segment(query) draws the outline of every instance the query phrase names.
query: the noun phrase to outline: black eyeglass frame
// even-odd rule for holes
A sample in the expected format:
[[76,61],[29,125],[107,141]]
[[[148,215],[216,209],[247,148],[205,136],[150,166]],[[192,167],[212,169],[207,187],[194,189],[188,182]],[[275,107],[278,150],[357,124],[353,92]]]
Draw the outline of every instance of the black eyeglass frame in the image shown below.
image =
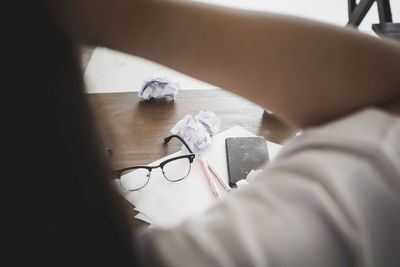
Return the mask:
[[[147,181],[142,187],[135,189],[125,189],[129,191],[136,191],[141,189],[145,187],[148,183],[150,179],[151,172],[152,170],[157,168],[161,168],[163,175],[165,179],[171,182],[177,182],[182,180],[188,176],[190,172],[191,168],[191,164],[192,164],[195,157],[195,155],[183,138],[178,135],[171,135],[165,138],[164,137],[164,142],[167,143],[173,138],[176,138],[182,142],[189,152],[189,154],[170,158],[162,162],[158,165],[154,166],[140,165],[136,165],[123,168],[116,170],[114,170],[114,175],[116,179],[119,179],[120,183],[120,184],[124,189],[124,187],[121,183],[121,174],[126,171],[130,170],[139,169],[147,169],[149,172]],[[184,158],[188,158],[190,165],[190,167],[187,175],[177,180],[171,180],[166,177],[163,168],[166,164],[170,162],[176,160],[181,159]]]

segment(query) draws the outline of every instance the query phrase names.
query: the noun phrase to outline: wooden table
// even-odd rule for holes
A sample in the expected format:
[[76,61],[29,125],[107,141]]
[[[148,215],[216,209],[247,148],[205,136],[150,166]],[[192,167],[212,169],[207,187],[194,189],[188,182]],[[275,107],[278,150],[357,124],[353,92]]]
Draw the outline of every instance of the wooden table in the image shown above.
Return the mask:
[[171,142],[167,145],[163,145],[163,139],[171,134],[170,129],[187,114],[194,116],[200,111],[213,111],[221,120],[221,132],[235,125],[239,125],[257,135],[263,136],[269,141],[280,143],[295,132],[295,129],[289,127],[257,105],[243,98],[223,90],[214,90],[196,90],[180,91],[174,101],[160,100],[143,101],[138,97],[136,92],[122,93],[90,94],[89,99],[93,107],[105,145],[113,150],[113,160],[114,168],[120,168],[132,165],[146,164],[179,150],[181,146],[180,142]]

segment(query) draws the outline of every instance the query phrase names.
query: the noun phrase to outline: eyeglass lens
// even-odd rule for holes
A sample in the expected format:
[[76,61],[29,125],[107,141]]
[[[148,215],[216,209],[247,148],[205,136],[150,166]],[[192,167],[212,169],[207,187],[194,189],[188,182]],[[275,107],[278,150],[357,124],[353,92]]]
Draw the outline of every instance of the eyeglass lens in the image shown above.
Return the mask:
[[120,182],[123,188],[127,190],[137,190],[143,187],[148,183],[150,176],[150,172],[148,169],[144,168],[135,168],[137,169],[132,169],[122,172],[121,175]]
[[[146,168],[136,168],[127,170],[121,173],[120,182],[123,188],[127,190],[137,190],[143,188],[148,182],[150,178],[150,171]],[[168,180],[173,182],[181,180],[185,178],[189,175],[191,168],[191,161],[187,158],[181,158],[171,161],[167,162],[162,168],[163,176]]]
[[165,178],[170,181],[178,181],[188,176],[189,173],[191,168],[191,164],[188,158],[181,158],[169,162],[164,165],[162,169]]

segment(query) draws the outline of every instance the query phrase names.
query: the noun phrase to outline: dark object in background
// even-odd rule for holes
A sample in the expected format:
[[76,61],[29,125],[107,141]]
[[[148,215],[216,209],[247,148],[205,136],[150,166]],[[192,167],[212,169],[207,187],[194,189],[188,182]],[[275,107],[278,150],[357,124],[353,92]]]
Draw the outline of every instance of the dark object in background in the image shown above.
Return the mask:
[[257,137],[233,137],[225,139],[226,150],[228,171],[229,185],[232,187],[236,187],[236,182],[247,177],[247,174],[252,170],[256,170],[258,169],[269,160],[269,158],[266,141],[264,137],[259,136]]
[[393,23],[390,5],[390,0],[360,0],[358,4],[356,4],[356,0],[348,0],[348,8],[349,20],[346,26],[351,26],[357,28],[360,24],[369,10],[373,3],[376,1],[379,15],[379,24],[373,24],[372,28],[377,35],[381,37],[385,37],[400,41],[400,23]]

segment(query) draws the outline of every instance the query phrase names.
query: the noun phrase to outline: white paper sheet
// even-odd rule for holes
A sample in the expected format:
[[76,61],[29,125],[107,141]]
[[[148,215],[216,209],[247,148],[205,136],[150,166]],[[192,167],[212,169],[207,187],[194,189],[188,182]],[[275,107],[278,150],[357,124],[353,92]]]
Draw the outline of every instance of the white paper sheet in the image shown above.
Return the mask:
[[152,224],[156,225],[153,220],[152,220],[148,217],[142,213],[137,213],[139,214],[135,215],[135,218],[141,220],[150,224]]
[[[189,176],[183,180],[176,182],[169,182],[163,176],[159,168],[152,170],[151,177],[149,183],[141,190],[131,192],[122,190],[118,182],[114,183],[119,189],[125,198],[135,206],[137,210],[143,213],[155,224],[160,227],[170,227],[178,225],[188,218],[199,215],[211,207],[218,201],[212,193],[197,158],[195,158]],[[225,182],[228,183],[228,173],[226,161],[225,140],[228,137],[239,137],[256,136],[238,125],[212,137],[212,144],[199,153],[212,164]],[[267,142],[267,146],[271,161],[282,146],[271,142]],[[158,163],[170,157],[180,155],[184,152],[180,151],[152,163],[149,165],[158,165]],[[216,180],[219,191],[222,195],[228,194]]]

